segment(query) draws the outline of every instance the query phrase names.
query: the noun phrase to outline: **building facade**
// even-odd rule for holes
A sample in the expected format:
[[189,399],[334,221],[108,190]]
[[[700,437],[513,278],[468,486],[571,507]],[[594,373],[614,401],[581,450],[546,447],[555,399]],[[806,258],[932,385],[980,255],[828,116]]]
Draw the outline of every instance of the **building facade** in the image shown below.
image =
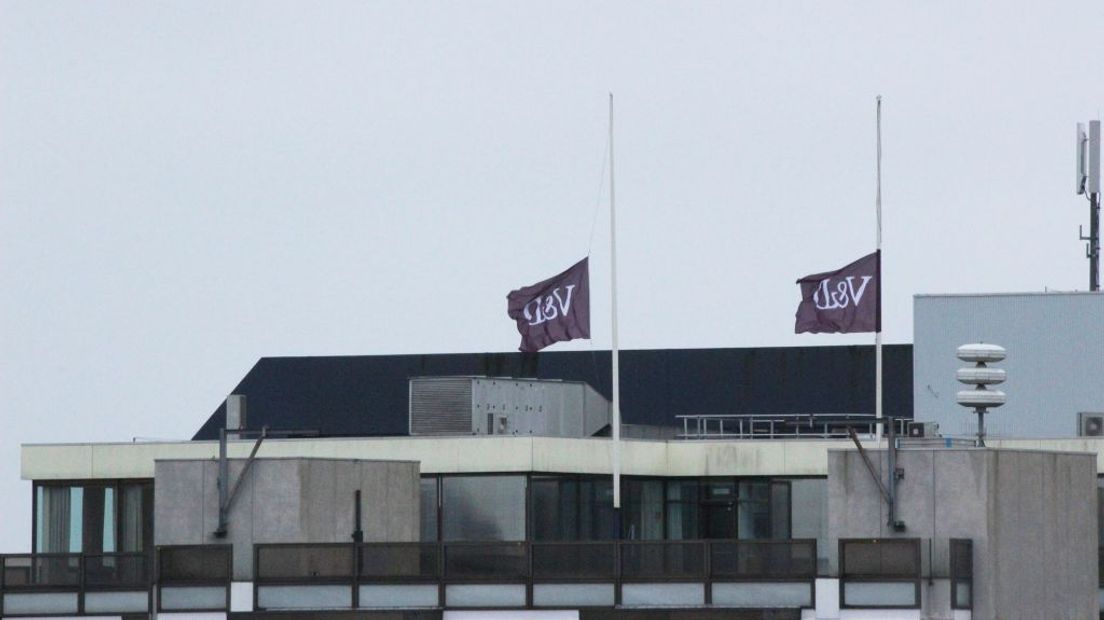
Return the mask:
[[[869,347],[829,348],[636,353],[638,396],[626,399],[626,422],[649,430],[666,421],[665,439],[627,439],[620,444],[622,507],[613,508],[613,444],[599,424],[525,424],[536,433],[499,433],[501,410],[537,417],[546,409],[538,397],[502,397],[528,388],[519,384],[456,404],[473,426],[411,437],[412,378],[477,374],[479,367],[507,368],[514,375],[582,381],[607,394],[591,354],[537,358],[510,355],[263,359],[237,387],[250,404],[241,426],[226,429],[225,407],[219,406],[191,441],[23,446],[22,471],[34,497],[32,553],[1,556],[0,617],[223,618],[370,618],[374,620],[573,620],[1037,618],[1085,618],[1099,614],[1097,474],[1104,446],[1100,438],[994,439],[984,450],[950,437],[897,438],[892,445],[874,438]],[[907,432],[911,410],[911,347],[896,347],[887,401],[895,400],[896,432]],[[739,407],[720,408],[733,389],[743,394]],[[1024,601],[1042,591],[1044,608]]]

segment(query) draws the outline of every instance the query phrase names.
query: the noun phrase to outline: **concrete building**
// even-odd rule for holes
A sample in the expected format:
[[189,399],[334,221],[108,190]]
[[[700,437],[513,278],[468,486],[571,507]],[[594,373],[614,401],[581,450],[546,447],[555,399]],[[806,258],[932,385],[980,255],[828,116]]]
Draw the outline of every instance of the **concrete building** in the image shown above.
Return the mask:
[[[895,458],[904,478],[890,476],[889,452],[874,439],[871,348],[869,347],[627,352],[624,364],[625,423],[668,430],[621,443],[621,510],[612,509],[612,442],[592,423],[546,423],[539,388],[514,387],[456,405],[472,434],[410,436],[411,378],[480,374],[580,381],[607,396],[609,379],[591,353],[569,354],[262,359],[234,391],[248,397],[246,423],[219,446],[226,408],[218,406],[191,441],[23,446],[21,470],[35,497],[33,553],[1,556],[0,616],[235,619],[295,618],[602,620],[827,620],[953,618],[1084,618],[1098,615],[1096,474],[1104,458],[1104,441],[1096,438],[993,438],[983,450],[946,438],[902,439]],[[904,432],[912,412],[912,348],[898,345],[887,350],[887,408]],[[475,404],[529,415],[525,433],[487,433]],[[890,526],[883,486],[892,487],[898,527]],[[592,420],[574,407],[572,420]]]

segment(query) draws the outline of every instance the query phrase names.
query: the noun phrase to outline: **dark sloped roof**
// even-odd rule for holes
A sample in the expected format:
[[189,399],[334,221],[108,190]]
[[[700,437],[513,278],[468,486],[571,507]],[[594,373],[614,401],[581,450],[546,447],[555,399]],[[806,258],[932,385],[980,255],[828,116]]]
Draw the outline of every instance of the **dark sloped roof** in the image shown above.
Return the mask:
[[[549,378],[570,381],[584,381],[609,398],[609,351],[557,351],[538,353],[448,353],[428,355],[369,355],[314,357],[263,357],[231,392],[247,396],[248,428],[316,430],[323,436],[364,436],[407,435],[407,379],[418,376],[476,375]],[[874,349],[871,345],[752,349],[679,349],[622,351],[622,415],[626,424],[675,425],[678,414],[874,413]],[[885,345],[884,392],[885,415],[912,417],[912,344]],[[216,439],[225,419],[225,404],[220,405],[192,439]]]
[[[371,436],[408,434],[408,378],[422,376],[481,375],[586,381],[609,399],[610,393],[610,351],[568,351],[533,353],[495,353],[261,358],[231,393],[247,395],[248,428],[315,430],[324,436]],[[625,424],[675,425],[674,415],[700,413],[872,413],[874,409],[874,348],[870,346],[769,348],[633,350],[621,352],[621,410]],[[884,349],[884,408],[887,415],[912,417],[912,345],[886,345]],[[219,406],[195,435],[194,439],[216,439],[225,418],[224,404]]]

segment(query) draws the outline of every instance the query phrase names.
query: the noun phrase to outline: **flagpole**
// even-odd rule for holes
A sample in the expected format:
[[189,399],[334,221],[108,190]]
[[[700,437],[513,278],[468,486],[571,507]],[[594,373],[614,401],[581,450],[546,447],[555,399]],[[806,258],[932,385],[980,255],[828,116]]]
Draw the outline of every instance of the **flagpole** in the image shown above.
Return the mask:
[[877,261],[877,295],[877,312],[875,337],[876,369],[875,410],[877,422],[876,426],[876,440],[880,446],[883,430],[881,424],[883,417],[883,405],[882,401],[883,387],[883,360],[881,322],[881,300],[883,281],[881,270],[882,227],[882,202],[881,181],[882,159],[881,122],[881,95],[876,97],[877,123],[877,169],[876,202],[877,235],[876,239]]
[[619,370],[618,324],[617,301],[616,235],[614,170],[613,94],[609,93],[609,102],[610,214],[611,290],[611,327],[612,391],[611,414],[612,442],[613,502],[616,532],[620,533],[620,519],[621,493],[620,486],[621,468],[620,447]]

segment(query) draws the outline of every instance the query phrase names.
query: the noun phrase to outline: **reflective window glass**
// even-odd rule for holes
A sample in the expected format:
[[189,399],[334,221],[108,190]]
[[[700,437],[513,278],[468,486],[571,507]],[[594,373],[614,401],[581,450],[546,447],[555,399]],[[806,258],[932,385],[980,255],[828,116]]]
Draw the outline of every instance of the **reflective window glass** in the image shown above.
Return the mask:
[[614,520],[612,480],[607,477],[580,480],[579,532],[578,539],[583,541],[590,540],[606,540],[614,538]]
[[575,477],[533,477],[531,484],[532,520],[532,539],[538,541],[572,541],[579,539],[579,519],[580,485]]
[[41,484],[35,489],[35,553],[111,553],[119,551],[141,551],[152,547],[153,516],[152,482],[145,481],[136,483],[69,485]]
[[436,476],[422,477],[420,483],[420,506],[421,522],[420,533],[422,542],[436,542],[438,538],[438,489]]
[[120,522],[120,549],[125,552],[135,552],[151,549],[153,544],[153,487],[151,483],[145,483],[125,484],[120,487],[121,498],[119,522]]
[[770,483],[765,481],[744,481],[739,483],[738,518],[738,536],[742,539],[769,539],[771,535],[770,504]]
[[791,539],[790,486],[788,482],[780,481],[771,482],[770,492],[771,538],[778,539]]
[[700,538],[699,481],[695,480],[673,480],[667,481],[667,504],[666,508],[667,530],[667,538],[674,540],[691,540]]
[[628,479],[623,482],[623,504],[624,525],[623,534],[625,539],[634,540],[654,540],[663,538],[663,518],[664,514],[663,497],[663,480],[636,480]]
[[516,541],[525,539],[526,490],[524,476],[447,476],[442,478],[442,538],[446,541]]

